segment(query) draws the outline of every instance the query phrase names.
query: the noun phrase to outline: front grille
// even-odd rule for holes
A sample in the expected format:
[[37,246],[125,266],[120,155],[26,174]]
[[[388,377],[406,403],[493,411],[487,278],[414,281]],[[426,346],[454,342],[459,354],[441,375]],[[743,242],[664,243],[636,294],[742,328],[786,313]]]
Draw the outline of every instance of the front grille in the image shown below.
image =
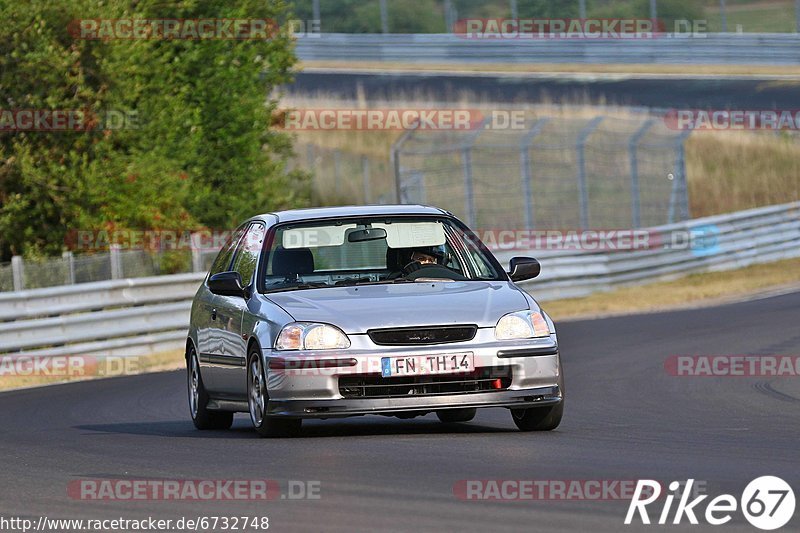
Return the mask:
[[473,340],[478,329],[476,325],[457,325],[455,326],[436,326],[378,329],[374,329],[367,332],[371,340],[378,345],[394,346],[415,345],[426,345],[452,343]]
[[421,376],[390,378],[384,378],[378,374],[343,376],[339,378],[339,393],[346,398],[378,398],[420,396],[444,394],[463,394],[505,390],[510,386],[512,379],[510,368],[501,368],[483,367],[466,374],[462,373],[447,375]]

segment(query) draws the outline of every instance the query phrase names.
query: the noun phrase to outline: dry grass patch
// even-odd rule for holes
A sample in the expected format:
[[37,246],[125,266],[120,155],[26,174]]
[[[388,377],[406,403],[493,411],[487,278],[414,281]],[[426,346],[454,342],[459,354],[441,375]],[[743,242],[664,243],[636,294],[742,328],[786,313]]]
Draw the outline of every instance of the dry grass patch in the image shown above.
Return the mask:
[[792,201],[800,199],[800,143],[790,137],[764,133],[738,132],[712,132],[700,131],[690,137],[687,144],[687,171],[691,214],[694,218]]
[[573,318],[655,311],[724,301],[747,295],[800,283],[800,257],[776,262],[757,265],[730,271],[692,274],[676,280],[622,288],[607,292],[597,293],[586,297],[543,302],[543,306],[555,320]]

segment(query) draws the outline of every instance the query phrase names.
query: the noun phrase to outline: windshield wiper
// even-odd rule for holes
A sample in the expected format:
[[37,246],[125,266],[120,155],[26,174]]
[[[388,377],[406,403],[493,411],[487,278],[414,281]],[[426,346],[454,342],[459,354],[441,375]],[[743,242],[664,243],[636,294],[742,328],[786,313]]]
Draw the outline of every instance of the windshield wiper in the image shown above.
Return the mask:
[[358,279],[342,280],[337,282],[335,286],[350,286],[373,285],[387,284],[400,283],[412,283],[414,280],[409,280],[401,277],[401,278],[390,279],[376,280]]
[[324,282],[317,282],[313,283],[300,283],[288,285],[284,285],[277,287],[267,287],[264,293],[279,292],[297,290],[313,289],[318,288],[330,287],[330,285]]

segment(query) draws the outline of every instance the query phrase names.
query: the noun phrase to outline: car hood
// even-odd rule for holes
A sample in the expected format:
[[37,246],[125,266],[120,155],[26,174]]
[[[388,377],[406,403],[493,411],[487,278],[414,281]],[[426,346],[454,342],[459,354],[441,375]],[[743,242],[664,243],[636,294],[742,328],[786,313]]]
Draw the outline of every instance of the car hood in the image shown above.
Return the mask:
[[336,325],[349,334],[365,333],[368,329],[394,327],[458,324],[476,324],[480,327],[493,327],[503,314],[529,308],[524,295],[509,282],[468,281],[464,282],[423,282],[399,284],[368,285],[314,289],[268,294],[268,298],[289,313],[296,321],[322,322]]

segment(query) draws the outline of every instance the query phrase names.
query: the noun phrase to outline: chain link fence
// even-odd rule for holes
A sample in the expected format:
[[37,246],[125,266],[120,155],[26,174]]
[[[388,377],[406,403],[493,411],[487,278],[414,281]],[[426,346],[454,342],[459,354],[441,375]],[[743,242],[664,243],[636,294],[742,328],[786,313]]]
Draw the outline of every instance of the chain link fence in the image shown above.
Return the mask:
[[26,259],[14,257],[10,263],[0,264],[0,292],[49,287],[127,278],[134,278],[183,273],[208,271],[218,250],[211,249],[156,251],[142,250],[119,250],[113,249],[107,252],[76,255],[66,251],[60,258]]
[[312,173],[313,177],[312,190],[312,205],[340,205],[357,203],[368,204],[385,204],[394,202],[394,174],[388,154],[384,157],[368,156],[338,149],[318,146],[311,143],[298,143],[295,147],[295,155],[294,164]]
[[295,15],[298,19],[319,21],[320,30],[324,33],[447,33],[452,31],[457,20],[472,18],[647,18],[663,21],[666,31],[674,31],[676,24],[684,24],[679,31],[685,30],[685,21],[697,21],[704,32],[800,33],[800,0],[643,0],[635,2],[617,2],[610,0],[560,0],[556,2],[537,0],[418,0],[414,2],[391,0],[296,0]]
[[471,227],[481,229],[544,229],[635,228],[656,226],[688,219],[690,215],[685,162],[685,142],[689,132],[668,128],[663,119],[643,115],[630,118],[595,116],[569,118],[549,116],[528,117],[514,129],[493,129],[488,118],[477,128],[470,130],[409,130],[397,140],[385,158],[369,157],[342,150],[305,144],[298,147],[296,163],[313,174],[313,205],[334,205],[368,203],[415,203],[435,205],[455,213]]
[[635,228],[670,223],[689,218],[684,153],[685,132],[669,130],[662,121],[648,117],[640,120],[598,117],[557,119],[545,117],[528,120],[523,128],[492,130],[487,123],[474,131],[449,134],[446,139],[438,131],[413,131],[396,143],[393,149],[397,161],[401,201],[437,205],[458,214],[472,227],[487,229]]

